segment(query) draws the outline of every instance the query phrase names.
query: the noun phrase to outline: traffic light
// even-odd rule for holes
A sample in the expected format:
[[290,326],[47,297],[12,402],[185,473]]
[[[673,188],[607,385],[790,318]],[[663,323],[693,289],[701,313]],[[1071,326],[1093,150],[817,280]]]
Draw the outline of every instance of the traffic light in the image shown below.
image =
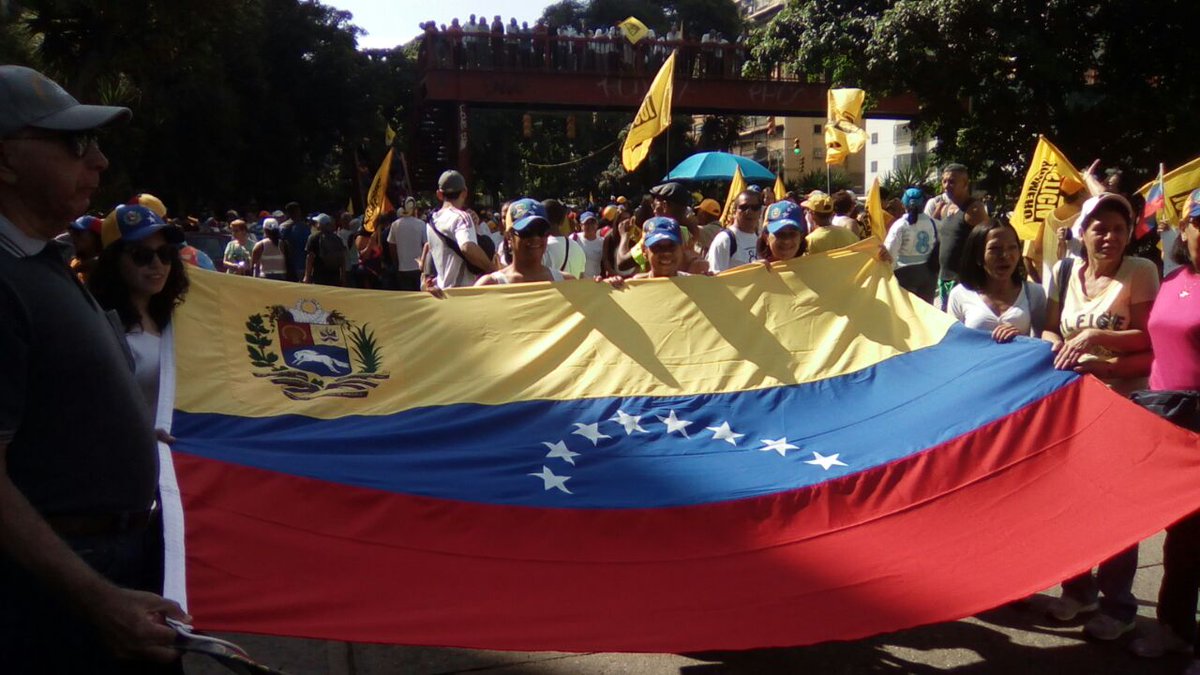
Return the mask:
[[527,113],[523,115],[523,134],[525,138],[531,138],[532,134],[532,119],[531,114]]
[[576,118],[574,114],[570,114],[567,118],[566,135],[568,139],[574,140],[576,137]]
[[801,155],[802,151],[800,145],[800,139],[793,139],[793,146],[792,151],[794,155]]

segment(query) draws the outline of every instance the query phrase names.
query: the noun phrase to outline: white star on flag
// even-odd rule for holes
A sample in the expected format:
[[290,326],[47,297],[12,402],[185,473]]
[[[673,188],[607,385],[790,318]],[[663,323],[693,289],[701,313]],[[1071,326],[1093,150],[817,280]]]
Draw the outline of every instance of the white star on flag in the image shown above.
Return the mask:
[[723,440],[732,445],[736,445],[738,440],[746,434],[737,433],[733,432],[730,427],[728,422],[724,421],[719,427],[706,427],[706,429],[714,432],[713,440]]
[[836,453],[829,456],[822,456],[819,452],[813,451],[814,459],[805,461],[805,463],[820,466],[827,471],[833,466],[848,466],[847,464],[839,460],[840,453]]
[[543,466],[541,473],[530,473],[526,475],[541,478],[544,483],[544,490],[548,490],[556,488],[567,494],[573,494],[570,490],[565,487],[565,482],[571,478],[568,476],[556,476],[548,467]]
[[667,433],[669,434],[677,431],[682,434],[685,438],[691,438],[686,431],[686,427],[691,425],[692,421],[686,421],[678,419],[674,410],[671,410],[668,417],[655,416],[667,426]]
[[787,450],[794,450],[799,449],[798,446],[788,443],[787,438],[785,437],[775,440],[761,440],[765,447],[759,448],[760,451],[775,451],[785,458]]
[[640,416],[631,415],[619,410],[610,420],[615,421],[625,429],[627,436],[636,431],[644,433],[648,431],[640,426]]
[[548,458],[558,458],[562,459],[570,464],[574,465],[575,463],[573,458],[581,454],[569,450],[563,441],[552,444],[548,442],[541,443],[546,446],[550,451],[546,456]]
[[598,445],[598,440],[611,438],[610,436],[600,433],[598,429],[599,423],[588,424],[578,423],[573,423],[577,430],[571,433],[575,435],[580,435],[586,438],[592,442],[594,446]]

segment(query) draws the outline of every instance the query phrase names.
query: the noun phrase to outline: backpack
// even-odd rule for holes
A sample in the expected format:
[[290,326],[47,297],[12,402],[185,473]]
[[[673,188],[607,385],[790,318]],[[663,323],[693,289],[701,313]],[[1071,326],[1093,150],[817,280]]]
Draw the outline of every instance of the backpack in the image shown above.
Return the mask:
[[323,267],[329,270],[341,269],[345,265],[346,247],[340,238],[335,234],[322,232],[319,236],[318,241],[318,257]]
[[729,241],[729,256],[731,263],[734,256],[738,250],[738,245],[736,237],[729,228],[723,228],[719,234],[725,234]]

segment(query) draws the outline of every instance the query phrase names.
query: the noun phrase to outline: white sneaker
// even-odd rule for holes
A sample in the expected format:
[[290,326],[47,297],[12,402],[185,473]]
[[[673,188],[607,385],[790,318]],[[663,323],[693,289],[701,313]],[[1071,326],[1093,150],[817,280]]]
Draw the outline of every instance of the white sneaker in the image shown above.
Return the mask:
[[1146,634],[1133,640],[1130,644],[1130,649],[1135,655],[1145,658],[1158,658],[1168,653],[1184,654],[1193,652],[1193,647],[1191,643],[1179,637],[1169,626],[1160,623],[1156,623],[1146,630]]
[[1074,620],[1079,614],[1094,611],[1099,608],[1099,604],[1097,600],[1084,604],[1068,596],[1062,596],[1051,601],[1047,608],[1047,613],[1057,620],[1066,622]]
[[1137,627],[1134,621],[1124,622],[1106,614],[1097,614],[1084,625],[1084,632],[1093,638],[1105,641],[1114,641]]

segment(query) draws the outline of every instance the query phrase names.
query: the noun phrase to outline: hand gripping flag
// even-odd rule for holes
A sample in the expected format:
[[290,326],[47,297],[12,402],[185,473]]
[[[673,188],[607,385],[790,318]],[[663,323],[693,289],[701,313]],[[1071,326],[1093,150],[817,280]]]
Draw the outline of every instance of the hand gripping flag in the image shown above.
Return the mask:
[[825,162],[829,165],[841,165],[848,155],[862,151],[866,143],[866,133],[863,128],[862,111],[865,93],[862,89],[829,89],[828,94],[828,113],[825,128],[826,157]]
[[651,144],[655,137],[669,128],[670,124],[673,90],[673,75],[676,53],[673,51],[654,78],[631,126],[622,149],[622,164],[627,171],[634,171],[648,155]]
[[1043,136],[1040,136],[1029,165],[1020,195],[1012,213],[1011,222],[1022,240],[1038,240],[1048,216],[1063,203],[1060,190],[1062,179],[1069,176],[1082,184],[1084,180],[1081,174],[1059,149]]
[[1163,193],[1163,205],[1156,217],[1173,226],[1178,226],[1180,222],[1180,215],[1183,211],[1183,206],[1192,191],[1200,186],[1200,156],[1165,174],[1160,174],[1159,178],[1144,185],[1138,192],[1150,202],[1152,190],[1156,184],[1161,183],[1161,189]]
[[368,232],[374,232],[376,219],[382,214],[393,211],[394,207],[387,195],[387,189],[389,184],[391,167],[393,158],[394,148],[389,149],[368,190],[366,205],[364,209],[363,226]]
[[1200,501],[1199,438],[1146,413],[1093,379],[1053,369],[1048,344],[1024,338],[1002,346],[900,290],[868,241],[846,249],[722,275],[628,282],[624,291],[586,280],[449,291],[447,297],[334,289],[199,272],[174,321],[175,386],[164,382],[162,410],[175,410],[164,474],[178,477],[178,490],[164,490],[172,519],[169,595],[185,602],[197,628],[353,641],[530,650],[670,652],[793,645],[848,639],[971,615],[1055,584],[1190,513]]

